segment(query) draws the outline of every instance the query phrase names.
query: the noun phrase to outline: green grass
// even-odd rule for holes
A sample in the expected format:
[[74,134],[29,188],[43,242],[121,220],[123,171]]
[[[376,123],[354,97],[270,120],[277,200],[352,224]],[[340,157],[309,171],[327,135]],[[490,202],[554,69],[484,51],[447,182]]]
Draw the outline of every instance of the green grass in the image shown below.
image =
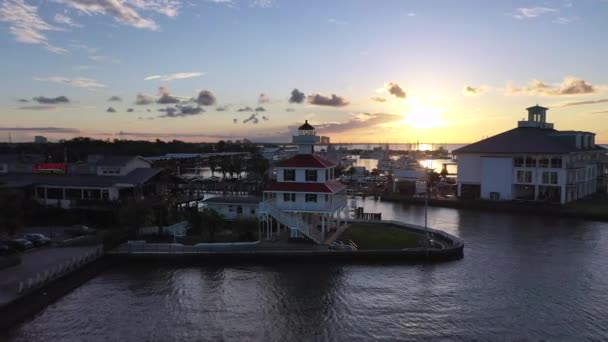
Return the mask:
[[360,250],[376,250],[397,249],[421,247],[422,235],[397,228],[389,224],[377,223],[353,223],[337,240],[352,240],[358,246]]

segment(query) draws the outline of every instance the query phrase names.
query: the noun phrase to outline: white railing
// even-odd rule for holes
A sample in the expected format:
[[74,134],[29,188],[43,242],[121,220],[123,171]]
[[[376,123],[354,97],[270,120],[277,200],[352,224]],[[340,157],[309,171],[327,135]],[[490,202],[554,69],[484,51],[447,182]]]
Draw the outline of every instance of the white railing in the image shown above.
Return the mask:
[[325,201],[319,202],[286,202],[274,200],[269,200],[274,202],[273,205],[282,210],[307,211],[330,212],[334,212],[342,208],[346,207],[347,203],[347,195],[337,195],[339,196],[334,196],[332,201],[326,202]]
[[266,213],[270,215],[285,225],[292,229],[296,229],[304,234],[319,244],[323,242],[323,238],[321,232],[311,225],[302,220],[299,216],[285,212],[279,208],[275,206],[274,201],[272,200],[267,200],[260,203],[259,208],[259,213]]

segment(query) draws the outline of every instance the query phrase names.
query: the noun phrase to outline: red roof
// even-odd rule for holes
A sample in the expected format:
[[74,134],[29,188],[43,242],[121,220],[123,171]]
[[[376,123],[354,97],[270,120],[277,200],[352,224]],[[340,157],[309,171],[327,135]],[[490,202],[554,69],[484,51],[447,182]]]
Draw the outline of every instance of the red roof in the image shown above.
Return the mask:
[[264,191],[289,192],[296,192],[319,193],[335,193],[340,191],[346,188],[346,186],[338,180],[334,180],[323,183],[310,183],[288,182],[277,182],[269,184]]
[[299,154],[287,159],[282,161],[278,163],[277,167],[284,167],[307,168],[305,167],[314,168],[328,168],[337,166],[334,162],[313,154]]

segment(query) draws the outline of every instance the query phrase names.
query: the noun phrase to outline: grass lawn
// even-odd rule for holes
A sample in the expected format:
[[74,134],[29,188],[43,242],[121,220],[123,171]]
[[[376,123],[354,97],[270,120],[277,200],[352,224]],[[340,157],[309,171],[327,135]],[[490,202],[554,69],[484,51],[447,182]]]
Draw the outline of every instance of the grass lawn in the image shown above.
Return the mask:
[[397,249],[421,247],[420,243],[423,236],[419,234],[396,228],[390,224],[372,223],[353,223],[337,240],[351,240],[356,243],[361,250],[368,250]]

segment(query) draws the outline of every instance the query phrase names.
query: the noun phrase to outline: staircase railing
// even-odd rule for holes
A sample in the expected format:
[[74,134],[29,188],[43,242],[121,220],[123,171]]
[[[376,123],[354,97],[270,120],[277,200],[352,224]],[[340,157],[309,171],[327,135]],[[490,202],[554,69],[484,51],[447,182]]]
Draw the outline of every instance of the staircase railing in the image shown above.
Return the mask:
[[271,200],[260,203],[260,212],[267,213],[279,221],[287,226],[292,229],[296,229],[313,240],[314,241],[319,244],[323,243],[323,238],[321,232],[311,225],[302,220],[301,218],[294,214],[284,212],[279,208],[274,205]]

